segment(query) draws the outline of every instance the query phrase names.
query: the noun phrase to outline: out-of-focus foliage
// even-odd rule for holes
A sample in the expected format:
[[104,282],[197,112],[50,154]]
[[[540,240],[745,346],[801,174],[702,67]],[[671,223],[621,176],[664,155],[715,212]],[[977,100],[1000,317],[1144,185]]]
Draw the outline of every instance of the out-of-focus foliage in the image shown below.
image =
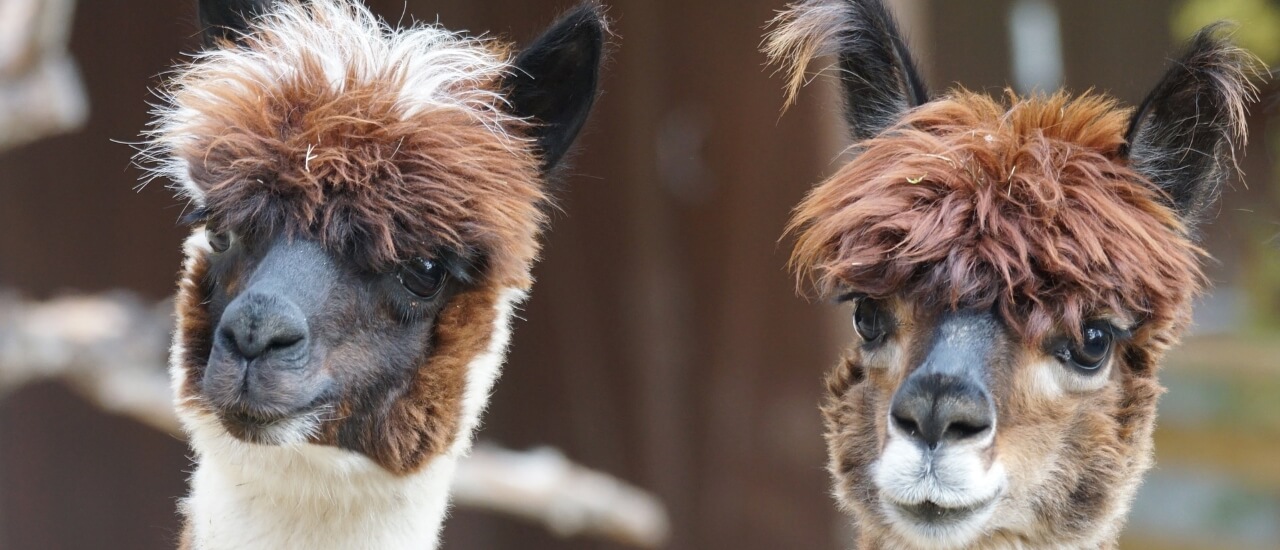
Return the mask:
[[[1247,251],[1246,260],[1249,264],[1244,271],[1245,275],[1244,287],[1249,297],[1252,321],[1256,328],[1274,330],[1280,327],[1280,233],[1280,224],[1269,224],[1246,234],[1256,238],[1254,249]],[[1273,188],[1280,194],[1280,184]]]
[[1280,1],[1274,0],[1184,0],[1173,13],[1172,30],[1181,38],[1189,37],[1197,30],[1207,24],[1224,19],[1235,21],[1238,25],[1234,37],[1238,44],[1253,52],[1270,66],[1280,61]]

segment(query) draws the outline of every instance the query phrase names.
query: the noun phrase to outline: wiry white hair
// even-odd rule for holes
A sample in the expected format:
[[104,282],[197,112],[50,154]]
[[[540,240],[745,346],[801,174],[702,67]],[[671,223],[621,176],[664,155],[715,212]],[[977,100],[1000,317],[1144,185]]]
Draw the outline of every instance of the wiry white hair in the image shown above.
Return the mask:
[[468,37],[433,24],[394,28],[372,13],[360,0],[281,0],[267,13],[253,21],[248,33],[238,38],[243,47],[216,47],[193,55],[191,61],[176,68],[167,84],[156,92],[162,101],[152,107],[153,118],[135,161],[145,170],[142,186],[161,176],[172,181],[179,194],[201,205],[203,195],[190,179],[187,160],[176,154],[199,135],[208,107],[280,92],[283,83],[301,78],[304,67],[321,67],[331,92],[341,93],[350,88],[378,83],[397,95],[396,105],[404,119],[426,110],[457,109],[470,114],[504,140],[525,139],[507,133],[514,116],[506,111],[507,104],[495,82],[513,71],[506,47],[484,37]]
[[802,1],[788,6],[787,10],[778,13],[767,25],[770,30],[765,39],[762,50],[767,56],[770,64],[778,67],[776,72],[783,72],[786,77],[784,109],[791,106],[808,80],[806,69],[813,60],[822,56],[838,54],[844,45],[843,35],[848,34],[850,21],[857,21],[857,12],[851,2]]

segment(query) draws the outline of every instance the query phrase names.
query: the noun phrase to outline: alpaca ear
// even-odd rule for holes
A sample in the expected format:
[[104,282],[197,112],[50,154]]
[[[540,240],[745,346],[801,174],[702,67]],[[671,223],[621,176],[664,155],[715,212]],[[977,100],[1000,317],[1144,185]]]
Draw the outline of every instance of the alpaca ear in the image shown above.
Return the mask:
[[853,138],[858,141],[874,137],[897,122],[906,111],[929,101],[928,90],[892,14],[882,0],[804,0],[792,5],[771,22],[772,30],[766,40],[765,51],[772,63],[778,64],[791,75],[787,88],[787,103],[791,103],[808,78],[804,70],[815,57],[832,54],[837,57],[845,104],[845,115]]
[[512,73],[505,82],[513,114],[530,119],[533,124],[531,132],[540,149],[543,172],[551,171],[567,152],[587,119],[596,98],[606,31],[606,21],[601,7],[594,2],[586,2],[566,13],[515,59]]
[[1191,226],[1201,220],[1218,196],[1221,185],[1235,169],[1235,151],[1244,145],[1247,133],[1246,106],[1256,99],[1256,88],[1249,77],[1256,72],[1255,58],[1220,35],[1226,25],[1219,23],[1204,28],[1191,39],[1184,54],[1175,61],[1133,115],[1126,137],[1128,158],[1136,171],[1148,178],[1167,194],[1172,206]]
[[247,32],[253,19],[269,11],[273,0],[198,0],[198,18],[205,47],[213,47],[225,41],[236,43],[240,41]]

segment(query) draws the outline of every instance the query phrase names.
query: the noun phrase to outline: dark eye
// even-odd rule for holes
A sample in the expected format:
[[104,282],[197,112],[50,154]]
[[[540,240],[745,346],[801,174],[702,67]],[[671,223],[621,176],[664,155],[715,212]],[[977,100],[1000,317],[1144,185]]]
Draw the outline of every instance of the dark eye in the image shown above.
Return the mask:
[[1114,331],[1108,324],[1097,322],[1092,322],[1081,328],[1081,342],[1064,344],[1055,354],[1064,362],[1082,372],[1092,374],[1100,371],[1110,357],[1113,349]]
[[212,250],[216,253],[224,252],[230,247],[231,241],[231,234],[226,231],[220,231],[206,225],[205,232],[206,238]]
[[430,299],[436,297],[444,286],[448,273],[443,264],[436,260],[425,258],[416,258],[402,264],[398,269],[397,277],[406,290],[418,297],[424,299]]
[[858,301],[854,313],[854,327],[866,344],[874,344],[879,342],[888,332],[891,327],[891,317],[880,302],[867,298]]

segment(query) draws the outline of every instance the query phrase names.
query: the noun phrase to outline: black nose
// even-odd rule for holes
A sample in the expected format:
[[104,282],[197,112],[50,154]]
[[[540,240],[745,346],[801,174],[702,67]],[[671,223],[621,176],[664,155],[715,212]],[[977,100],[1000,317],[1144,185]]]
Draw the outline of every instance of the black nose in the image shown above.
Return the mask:
[[910,376],[894,397],[891,406],[891,416],[893,423],[906,435],[934,450],[946,442],[957,442],[974,439],[985,435],[994,426],[994,407],[985,389],[965,378],[942,373],[930,372]]
[[227,351],[233,351],[245,360],[268,356],[286,362],[302,360],[307,346],[308,330],[306,319],[300,309],[289,300],[271,295],[259,293],[246,293],[233,301],[224,312],[218,330],[218,337]]

